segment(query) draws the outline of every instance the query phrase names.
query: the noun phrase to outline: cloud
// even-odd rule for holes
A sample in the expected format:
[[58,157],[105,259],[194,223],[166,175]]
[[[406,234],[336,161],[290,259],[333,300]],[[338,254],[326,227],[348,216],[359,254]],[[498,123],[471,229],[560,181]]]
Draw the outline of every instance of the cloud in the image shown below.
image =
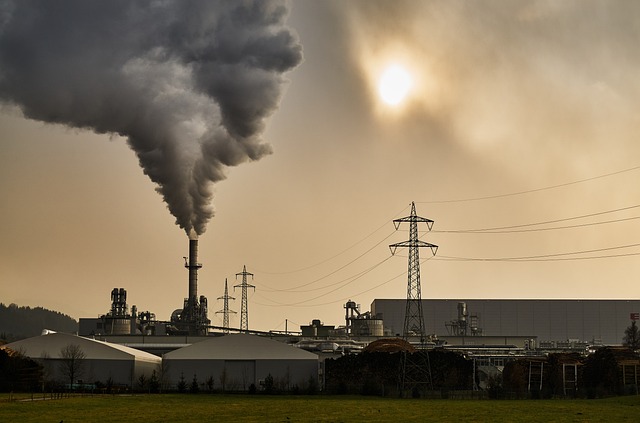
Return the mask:
[[302,50],[295,34],[285,23],[288,13],[287,3],[279,1],[245,1],[241,2],[209,1],[70,1],[0,1],[0,97],[4,102],[18,105],[27,118],[105,133],[123,135],[137,155],[144,172],[156,184],[177,224],[187,232],[203,233],[212,214],[212,184],[225,178],[225,168],[258,159],[272,151],[261,138],[266,119],[276,110],[286,81],[282,75],[302,62]]
[[[349,2],[345,15],[350,33],[352,56],[373,86],[377,67],[392,60],[405,61],[423,81],[423,90],[413,103],[412,118],[427,123],[432,133],[448,138],[439,140],[458,144],[481,157],[525,170],[520,160],[526,157],[530,161],[564,160],[567,168],[571,168],[573,157],[577,167],[606,144],[616,143],[623,150],[637,147],[633,138],[640,122],[633,103],[640,93],[640,83],[634,75],[640,64],[637,46],[640,42],[640,29],[633,20],[640,12],[640,5],[633,2],[604,3],[595,1],[550,2],[538,1],[486,2],[449,1],[445,2],[383,1]],[[625,154],[618,159],[623,162],[629,157]]]

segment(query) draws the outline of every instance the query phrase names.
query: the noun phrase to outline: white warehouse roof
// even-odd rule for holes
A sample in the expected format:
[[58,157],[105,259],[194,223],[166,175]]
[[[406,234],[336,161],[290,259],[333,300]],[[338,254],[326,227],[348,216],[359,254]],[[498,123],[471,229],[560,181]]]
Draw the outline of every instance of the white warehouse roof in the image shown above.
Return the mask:
[[253,335],[241,334],[232,334],[219,337],[214,337],[168,353],[162,356],[166,359],[203,359],[226,360],[318,360],[317,355],[301,349],[267,338]]
[[146,352],[120,345],[64,333],[50,332],[42,335],[14,342],[5,346],[15,351],[18,351],[31,358],[49,358],[54,359],[61,358],[61,350],[69,345],[78,345],[85,355],[85,359],[112,360],[134,360],[139,362],[160,363],[161,358]]

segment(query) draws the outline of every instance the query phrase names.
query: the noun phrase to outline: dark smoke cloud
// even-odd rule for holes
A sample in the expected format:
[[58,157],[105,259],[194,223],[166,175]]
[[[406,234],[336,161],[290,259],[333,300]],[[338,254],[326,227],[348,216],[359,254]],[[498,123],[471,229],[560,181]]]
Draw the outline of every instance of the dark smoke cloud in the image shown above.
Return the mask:
[[288,13],[287,4],[280,1],[76,1],[20,0],[0,2],[0,98],[3,102],[18,105],[27,118],[124,136],[137,155],[144,171],[155,184],[181,228],[201,234],[212,215],[212,183],[224,179],[226,167],[261,158],[272,151],[261,139],[266,119],[276,110],[284,85],[283,73],[295,67],[302,60],[302,49],[296,37],[284,24]]

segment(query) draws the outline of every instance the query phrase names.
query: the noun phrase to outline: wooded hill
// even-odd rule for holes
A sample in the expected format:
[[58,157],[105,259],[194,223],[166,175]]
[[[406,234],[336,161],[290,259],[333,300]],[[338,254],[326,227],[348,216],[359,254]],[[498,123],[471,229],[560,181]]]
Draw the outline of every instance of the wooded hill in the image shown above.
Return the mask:
[[15,304],[5,305],[0,302],[0,343],[9,342],[40,335],[43,329],[47,329],[69,333],[76,333],[78,330],[78,322],[69,316],[58,312],[39,307],[21,307]]

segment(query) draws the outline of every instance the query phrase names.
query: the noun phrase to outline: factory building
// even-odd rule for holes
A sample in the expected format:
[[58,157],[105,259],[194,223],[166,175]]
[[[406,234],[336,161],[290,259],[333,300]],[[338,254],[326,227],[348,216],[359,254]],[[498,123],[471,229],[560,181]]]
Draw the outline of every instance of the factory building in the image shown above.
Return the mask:
[[[422,304],[426,333],[442,336],[466,337],[468,341],[472,336],[493,337],[503,337],[508,336],[530,338],[537,338],[539,346],[552,346],[559,343],[573,342],[598,343],[609,345],[621,345],[625,330],[631,323],[631,315],[640,312],[640,300],[588,300],[530,299],[526,300],[512,299],[470,299],[462,300],[440,299],[423,299]],[[401,333],[403,329],[406,299],[375,299],[371,305],[371,313],[383,318],[385,335],[392,336]]]
[[248,391],[253,384],[258,390],[270,374],[275,384],[285,389],[291,389],[295,386],[301,389],[307,386],[311,377],[317,384],[319,375],[319,361],[317,355],[290,345],[263,337],[244,334],[234,334],[220,337],[212,337],[208,339],[165,354],[163,358],[167,373],[167,380],[175,387],[183,380],[190,384],[194,377],[202,384],[211,378],[215,382],[215,389],[231,391]]
[[382,319],[375,315],[375,313],[368,312],[360,313],[360,305],[354,301],[350,300],[344,305],[345,311],[345,327],[348,334],[357,337],[381,337],[384,335],[383,330],[383,323]]
[[132,305],[130,313],[127,303],[127,291],[123,288],[113,288],[111,295],[112,306],[109,312],[96,318],[80,318],[79,325],[79,334],[83,336],[120,335],[161,335],[206,336],[211,322],[208,317],[208,302],[206,297],[201,295],[198,298],[198,270],[203,266],[198,261],[198,239],[189,239],[189,257],[184,257],[185,267],[188,271],[188,297],[184,298],[183,308],[174,310],[170,317],[170,322],[156,320],[155,314],[148,311],[138,313],[136,305]]
[[198,239],[189,239],[189,256],[185,258],[185,268],[189,270],[188,285],[188,297],[184,299],[183,308],[175,310],[171,316],[171,326],[167,328],[167,332],[178,335],[207,335],[207,328],[210,323],[208,316],[207,298],[201,295],[198,299],[197,280],[197,276],[198,270],[203,266],[198,261]]
[[123,288],[114,288],[111,292],[111,298],[112,302],[110,311],[96,318],[79,318],[79,335],[92,337],[102,335],[110,335],[114,336],[123,335],[165,335],[167,331],[167,323],[156,321],[155,314],[148,311],[138,312],[136,305],[131,305],[130,312],[127,303],[127,291]]
[[[142,351],[117,344],[113,344],[64,333],[46,332],[45,334],[7,344],[6,348],[19,352],[39,363],[44,367],[46,380],[54,380],[64,384],[69,384],[69,361],[72,357],[78,361],[74,366],[74,383],[92,384],[96,382],[106,383],[109,379],[116,386],[132,387],[143,374],[147,379],[161,367],[161,358]],[[72,356],[62,351],[70,346],[77,346],[76,351],[80,353]]]
[[324,325],[319,319],[315,319],[308,325],[304,325],[300,326],[301,332],[302,337],[319,338],[327,338],[335,335],[336,330],[334,325]]

